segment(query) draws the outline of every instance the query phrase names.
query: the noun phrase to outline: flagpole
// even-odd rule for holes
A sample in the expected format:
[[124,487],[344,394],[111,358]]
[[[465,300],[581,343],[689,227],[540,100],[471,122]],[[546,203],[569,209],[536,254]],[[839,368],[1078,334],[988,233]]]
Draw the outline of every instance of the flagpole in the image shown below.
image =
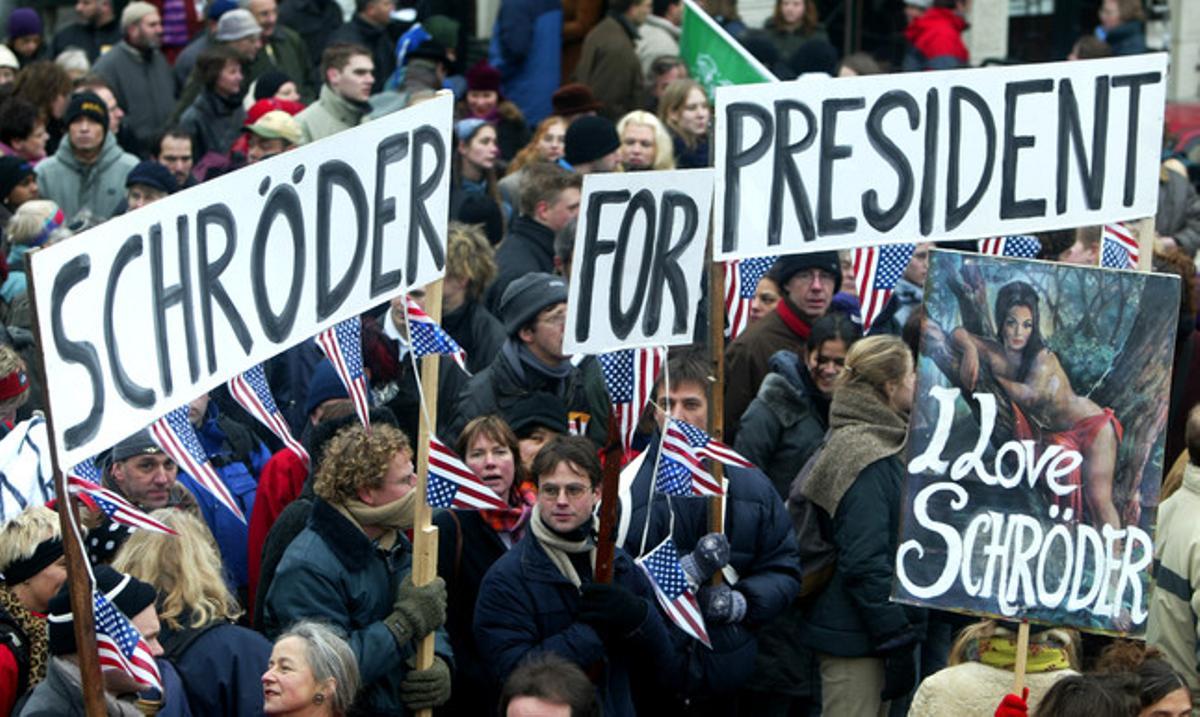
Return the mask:
[[56,436],[45,369],[47,340],[40,327],[32,260],[37,249],[25,255],[25,266],[32,317],[32,328],[36,338],[40,361],[36,367],[44,413],[56,496],[56,506],[60,521],[67,572],[67,579],[84,707],[87,717],[105,717],[106,713],[104,691],[96,643],[92,597],[92,586],[79,532],[79,519],[72,502],[65,475],[59,462]]
[[1153,258],[1155,247],[1155,217],[1147,217],[1139,221],[1136,228],[1138,239],[1139,249],[1137,270],[1143,272],[1151,272],[1153,267]]
[[[432,511],[427,498],[430,439],[436,432],[439,367],[440,358],[437,352],[422,356],[420,369],[421,395],[425,405],[421,412],[417,445],[417,475],[421,477],[417,484],[418,495],[415,509],[413,535],[414,551],[412,577],[414,585],[426,585],[437,577],[438,528],[432,524]],[[440,322],[442,311],[443,280],[439,279],[425,286],[424,312],[435,322]],[[416,657],[416,669],[423,670],[432,667],[434,658],[435,635],[431,632],[419,641]],[[417,712],[420,717],[430,717],[433,709],[424,709]]]
[[607,441],[604,449],[604,464],[602,477],[601,498],[596,558],[594,569],[594,580],[598,583],[611,583],[612,579],[617,525],[617,505],[619,501],[619,484],[623,450],[620,426],[614,409],[609,412],[607,428]]
[[[724,365],[723,361],[725,320],[724,302],[725,280],[725,263],[712,260],[713,243],[710,223],[709,261],[710,277],[709,297],[710,319],[710,357],[714,379],[711,386],[711,398],[709,402],[709,434],[714,440],[723,441],[724,387]],[[710,497],[709,503],[709,532],[724,533],[724,493]],[[714,481],[724,489],[724,467],[722,461],[710,460],[709,464]],[[713,584],[718,585],[722,581],[719,570],[713,577]]]

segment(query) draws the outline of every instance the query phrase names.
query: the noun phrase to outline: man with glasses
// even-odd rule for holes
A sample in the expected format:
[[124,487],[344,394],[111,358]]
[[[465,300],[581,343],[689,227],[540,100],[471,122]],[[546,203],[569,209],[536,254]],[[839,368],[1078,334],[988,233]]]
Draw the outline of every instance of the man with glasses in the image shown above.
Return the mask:
[[460,395],[454,416],[448,424],[445,439],[455,439],[469,420],[477,416],[503,413],[528,394],[541,392],[558,396],[577,425],[586,425],[586,436],[599,447],[605,442],[609,401],[598,363],[593,359],[584,360],[577,367],[562,350],[567,310],[567,285],[562,278],[545,273],[529,273],[511,282],[505,290],[499,304],[499,315],[508,337],[493,362],[485,369],[471,378]]
[[769,361],[774,352],[787,349],[800,355],[804,352],[813,322],[828,312],[834,295],[839,289],[842,277],[838,253],[830,251],[784,256],[773,267],[784,293],[774,311],[752,325],[727,348],[725,359],[725,395],[724,440],[730,444],[735,440],[740,419],[758,391],[760,385],[770,370]]
[[495,679],[503,681],[532,653],[552,653],[571,661],[591,675],[606,714],[635,714],[633,695],[635,681],[642,690],[673,691],[670,683],[684,654],[674,648],[645,576],[622,549],[616,548],[611,584],[595,583],[596,521],[593,514],[601,493],[601,469],[594,446],[584,438],[559,436],[543,447],[533,461],[533,477],[538,486],[538,501],[529,520],[530,533],[490,568],[482,583],[476,608],[474,626],[481,653],[490,656]]

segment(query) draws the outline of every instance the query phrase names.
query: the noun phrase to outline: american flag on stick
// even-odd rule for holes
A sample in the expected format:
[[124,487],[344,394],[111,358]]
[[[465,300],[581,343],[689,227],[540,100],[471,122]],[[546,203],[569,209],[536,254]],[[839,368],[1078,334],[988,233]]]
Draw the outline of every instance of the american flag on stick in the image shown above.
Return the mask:
[[665,358],[665,350],[661,348],[638,348],[601,354],[597,357],[601,367],[604,381],[612,402],[612,410],[616,413],[623,450],[627,452],[631,449],[632,440],[644,406],[650,399],[657,376],[661,372]]
[[682,437],[696,455],[709,458],[728,465],[751,468],[753,464],[729,446],[713,438],[699,428],[684,421],[670,419],[667,434],[667,441],[670,442],[673,438]]
[[234,377],[228,383],[228,389],[233,398],[254,417],[269,429],[292,451],[307,465],[312,460],[303,445],[293,437],[287,422],[279,410],[275,402],[262,365],[260,364]]
[[656,548],[635,561],[646,573],[654,589],[655,596],[663,610],[676,626],[711,649],[711,644],[699,605],[689,588],[686,575],[680,563],[677,550],[672,538],[668,537]]
[[428,505],[437,508],[455,508],[471,510],[504,510],[508,508],[508,504],[470,470],[453,451],[431,434],[426,493]]
[[1101,236],[1100,266],[1108,268],[1121,269],[1136,269],[1139,261],[1139,245],[1137,237],[1123,224],[1117,223],[1103,225]]
[[246,518],[208,459],[207,455],[188,419],[188,405],[184,404],[153,423],[149,429],[151,436],[164,452],[236,516],[245,523]]
[[717,496],[725,494],[723,488],[708,471],[701,460],[689,451],[678,446],[664,443],[655,482],[655,489],[661,493],[680,496],[698,495],[703,496]]
[[855,283],[861,306],[861,315],[863,331],[867,331],[875,319],[887,304],[896,285],[908,264],[915,249],[915,244],[897,244],[878,247],[862,247],[854,250]]
[[177,534],[174,530],[153,518],[130,503],[122,496],[92,481],[79,476],[78,466],[68,474],[68,491],[94,508],[103,512],[114,522],[136,528],[172,535]]
[[725,263],[725,310],[728,322],[726,329],[726,335],[730,341],[735,339],[748,327],[751,305],[756,293],[756,289],[763,276],[773,267],[777,257],[769,256],[734,260]]
[[361,323],[359,317],[354,316],[324,330],[315,339],[318,345],[328,358],[345,386],[362,424],[369,430],[370,426],[367,384],[363,366],[361,338]]
[[[147,644],[135,626],[100,592],[93,588],[93,601],[95,618],[96,640],[101,667],[121,670],[140,683],[157,689],[161,692],[163,688],[160,672]],[[119,592],[130,578],[126,576],[115,590]]]
[[1035,236],[1027,235],[1016,235],[1003,237],[991,237],[979,240],[979,253],[987,255],[1018,258],[1036,258],[1041,249],[1041,242]]
[[420,357],[431,354],[450,355],[464,372],[470,375],[466,362],[467,355],[464,349],[411,298],[406,298],[406,308],[410,333],[410,341],[415,357]]

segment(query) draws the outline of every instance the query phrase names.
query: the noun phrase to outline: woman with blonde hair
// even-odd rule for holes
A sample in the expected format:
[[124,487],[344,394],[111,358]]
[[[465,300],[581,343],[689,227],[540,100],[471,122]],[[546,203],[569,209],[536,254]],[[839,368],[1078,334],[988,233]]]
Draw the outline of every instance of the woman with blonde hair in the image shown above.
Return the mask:
[[711,116],[711,110],[708,98],[703,88],[695,79],[683,78],[671,82],[663,92],[658,108],[658,117],[670,132],[672,138],[676,167],[681,169],[709,167],[709,140],[708,135]]
[[166,658],[174,664],[184,684],[189,706],[194,714],[252,714],[262,710],[261,676],[266,667],[272,646],[262,635],[232,623],[243,612],[227,586],[215,540],[200,518],[175,508],[155,509],[150,515],[176,532],[175,536],[147,530],[134,531],[120,548],[112,564],[115,569],[155,586],[158,593],[158,615],[161,625],[160,641]]
[[568,123],[565,119],[559,116],[550,116],[543,120],[538,126],[529,142],[509,162],[506,175],[498,183],[502,198],[512,206],[516,206],[525,167],[534,162],[556,162],[563,157],[565,150],[565,135]]
[[844,368],[833,389],[829,421],[830,435],[800,492],[814,505],[824,533],[837,548],[837,562],[827,585],[815,599],[799,632],[801,642],[819,654],[823,715],[887,715],[889,701],[905,696],[916,682],[915,645],[924,631],[926,611],[890,602],[892,563],[897,547],[904,468],[901,456],[907,437],[908,417],[913,405],[915,375],[912,353],[902,340],[893,336],[874,336],[856,342],[846,354]]
[[650,170],[669,170],[675,168],[673,145],[670,137],[656,116],[643,110],[635,110],[622,117],[617,125],[617,132],[621,142],[619,153],[621,165],[627,171]]
[[27,290],[27,280],[24,270],[24,256],[30,250],[55,243],[70,234],[70,230],[63,227],[65,220],[64,214],[55,202],[45,199],[32,199],[20,205],[8,221],[4,234],[10,246],[6,261],[11,270],[0,288],[0,296],[7,305],[11,305]]
[[[910,713],[916,715],[955,715],[961,717],[991,717],[1004,696],[1012,690],[1016,657],[1017,634],[1013,626],[1006,626],[988,618],[972,624],[962,630],[950,651],[949,666],[933,674],[921,683],[913,698]],[[1027,655],[1025,684],[1030,690],[1025,700],[1029,713],[1033,714],[1047,691],[1061,678],[1079,674],[1080,637],[1073,629],[1046,629],[1033,625]]]

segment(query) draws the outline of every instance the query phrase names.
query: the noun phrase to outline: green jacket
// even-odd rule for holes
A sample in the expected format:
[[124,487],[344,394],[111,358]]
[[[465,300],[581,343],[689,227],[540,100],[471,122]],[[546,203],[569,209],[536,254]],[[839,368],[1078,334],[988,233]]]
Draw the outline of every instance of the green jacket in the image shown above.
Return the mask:
[[36,173],[41,195],[56,202],[67,217],[74,218],[82,209],[88,209],[100,221],[111,218],[125,194],[125,181],[129,172],[138,162],[137,157],[122,150],[112,135],[106,133],[101,153],[95,162],[89,165],[81,164],[76,157],[68,139],[61,142],[55,154],[36,165]]
[[295,117],[302,130],[302,143],[309,143],[361,124],[365,115],[371,110],[367,103],[356,103],[339,95],[327,85],[323,85],[317,102],[308,107]]

